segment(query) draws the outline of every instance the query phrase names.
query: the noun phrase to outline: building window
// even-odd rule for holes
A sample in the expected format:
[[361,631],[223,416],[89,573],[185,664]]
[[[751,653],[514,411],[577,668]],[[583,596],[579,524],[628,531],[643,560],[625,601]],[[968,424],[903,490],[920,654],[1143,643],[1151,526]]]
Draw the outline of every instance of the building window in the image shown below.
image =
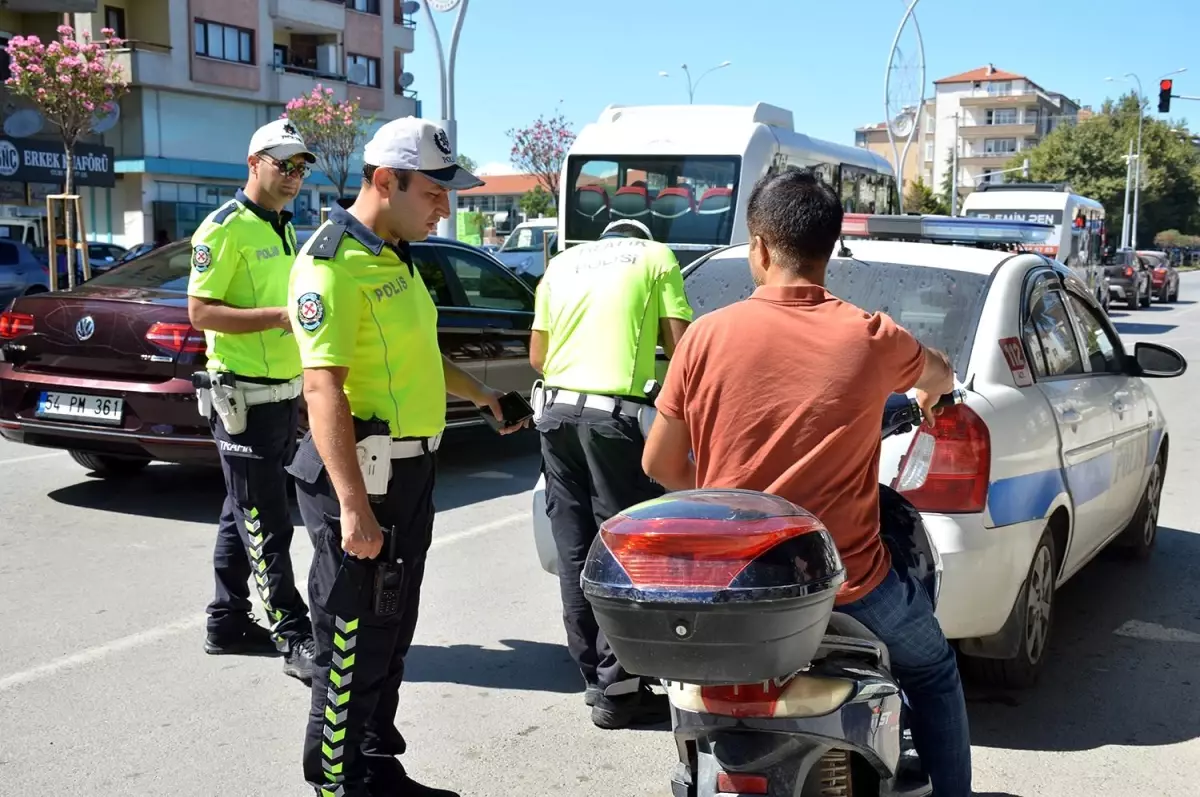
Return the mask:
[[194,26],[195,53],[206,57],[246,64],[254,64],[254,32],[246,29],[197,19]]
[[989,139],[985,140],[985,152],[992,154],[1012,153],[1017,151],[1017,140],[1013,138],[1005,139]]
[[1011,80],[1009,81],[992,81],[988,83],[987,90],[990,95],[999,96],[1005,96],[1013,94],[1013,84]]
[[987,125],[1009,125],[1018,123],[1018,113],[1017,109],[995,109],[987,111]]
[[125,9],[111,6],[104,6],[104,13],[105,27],[109,28],[113,30],[117,38],[123,39],[127,38],[126,32]]
[[380,15],[380,0],[346,0],[345,4],[348,9],[364,13],[376,15]]
[[[376,88],[380,88],[380,59],[356,54],[347,54],[347,80],[352,83]],[[359,66],[357,70],[352,69]]]
[[931,140],[932,141],[926,141],[925,146],[925,161],[934,161],[935,146],[935,142]]
[[936,132],[936,117],[931,113],[927,113],[925,119],[925,132],[928,134],[932,134]]

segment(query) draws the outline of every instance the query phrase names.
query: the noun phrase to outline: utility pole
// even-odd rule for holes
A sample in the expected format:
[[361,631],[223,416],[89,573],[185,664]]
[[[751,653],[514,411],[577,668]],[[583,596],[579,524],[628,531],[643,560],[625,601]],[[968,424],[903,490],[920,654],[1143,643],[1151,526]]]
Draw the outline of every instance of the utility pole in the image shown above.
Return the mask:
[[1133,210],[1130,244],[1132,248],[1136,249],[1137,243],[1138,219],[1140,198],[1140,189],[1142,170],[1142,138],[1143,124],[1145,113],[1144,105],[1145,101],[1140,80],[1135,77],[1138,84],[1138,111],[1139,115],[1138,124],[1136,166],[1134,187]]
[[957,112],[954,116],[954,129],[951,186],[950,209],[950,215],[953,216],[957,215],[959,158],[959,126],[960,116]]
[[1131,138],[1129,145],[1129,150],[1126,157],[1127,165],[1127,170],[1122,223],[1121,248],[1127,248],[1130,232],[1130,186],[1134,154],[1134,143]]

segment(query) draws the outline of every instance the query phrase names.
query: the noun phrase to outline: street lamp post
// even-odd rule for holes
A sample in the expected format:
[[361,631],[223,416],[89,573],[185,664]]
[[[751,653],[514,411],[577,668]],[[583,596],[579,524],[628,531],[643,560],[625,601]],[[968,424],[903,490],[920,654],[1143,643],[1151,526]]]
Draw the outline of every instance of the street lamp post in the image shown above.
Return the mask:
[[[431,32],[434,38],[440,71],[440,94],[443,126],[449,139],[452,151],[457,152],[457,134],[455,113],[454,78],[455,63],[458,43],[469,0],[426,0],[423,5]],[[449,12],[459,7],[452,31],[448,64],[444,54],[440,37],[434,20],[433,11]],[[457,192],[451,191],[448,197],[450,212],[449,218],[441,220],[438,225],[438,235],[450,239],[457,239]]]
[[[1138,222],[1140,206],[1140,187],[1142,180],[1142,139],[1146,100],[1140,79],[1135,73],[1126,73],[1123,78],[1132,78],[1138,85],[1138,102],[1139,114],[1137,140],[1135,160],[1136,168],[1134,172],[1133,187],[1132,220],[1128,237],[1127,246],[1136,249],[1137,241]],[[1185,67],[1166,74],[1163,78],[1188,71]],[[1129,202],[1127,180],[1127,191],[1126,202],[1127,208]],[[1125,217],[1128,222],[1128,210]],[[1107,81],[1112,81],[1111,76]]]
[[[693,83],[688,65],[686,63],[681,65],[682,70],[684,71],[688,81],[689,104],[693,104],[695,90],[703,78],[712,72],[727,67],[731,65],[731,61],[726,60],[703,73]],[[660,77],[669,78],[670,74],[664,70],[659,72]]]

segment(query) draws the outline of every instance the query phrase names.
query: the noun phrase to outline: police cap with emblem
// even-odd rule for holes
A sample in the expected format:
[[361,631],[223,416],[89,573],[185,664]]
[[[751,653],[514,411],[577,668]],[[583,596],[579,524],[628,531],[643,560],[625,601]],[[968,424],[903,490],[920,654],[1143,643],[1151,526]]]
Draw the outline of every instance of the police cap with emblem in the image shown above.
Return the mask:
[[442,127],[432,122],[414,117],[401,117],[381,126],[364,148],[363,162],[371,166],[419,172],[432,181],[450,190],[462,190],[484,185],[483,181],[458,165],[448,135]]
[[316,158],[309,150],[293,123],[286,119],[279,119],[260,127],[252,136],[249,147],[249,155],[265,154],[277,160],[287,160],[297,155],[304,155],[307,162],[314,163]]

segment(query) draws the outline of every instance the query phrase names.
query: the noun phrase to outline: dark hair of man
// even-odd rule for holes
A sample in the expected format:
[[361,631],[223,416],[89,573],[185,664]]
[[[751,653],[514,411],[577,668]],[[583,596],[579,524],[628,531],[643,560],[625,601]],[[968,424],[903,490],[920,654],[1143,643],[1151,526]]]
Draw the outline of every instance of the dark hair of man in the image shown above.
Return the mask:
[[[391,169],[397,179],[399,191],[407,191],[411,180],[411,172],[407,170]],[[369,185],[373,180],[374,175],[378,167],[368,164],[364,164],[363,169],[363,185]]]
[[753,188],[748,203],[747,224],[750,235],[761,237],[773,254],[782,259],[779,265],[799,273],[822,267],[828,263],[841,232],[843,212],[838,195],[821,177],[810,169],[789,169],[761,178]]

